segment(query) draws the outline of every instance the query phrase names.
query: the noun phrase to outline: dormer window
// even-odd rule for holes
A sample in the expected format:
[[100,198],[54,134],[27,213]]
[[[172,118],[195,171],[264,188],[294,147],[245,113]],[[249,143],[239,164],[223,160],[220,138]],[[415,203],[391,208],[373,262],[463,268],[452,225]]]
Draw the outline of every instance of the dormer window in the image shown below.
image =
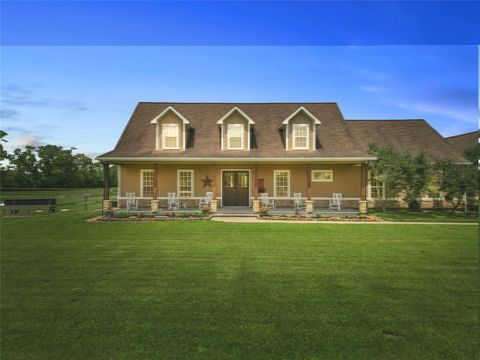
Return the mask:
[[295,150],[305,149],[309,149],[309,125],[307,124],[293,124],[293,147],[291,147]]
[[255,123],[248,115],[239,108],[235,106],[216,122],[220,127],[221,136],[220,141],[221,150],[250,150],[250,143],[252,127]]
[[193,129],[188,119],[186,118],[172,106],[167,106],[161,113],[151,120],[151,123],[156,125],[156,150],[186,150],[187,144],[187,134]]
[[320,120],[304,107],[301,106],[283,121],[281,127],[283,135],[285,138],[285,148],[287,151],[294,150],[316,150],[316,139],[317,125],[321,124]]
[[244,125],[242,124],[228,124],[227,128],[228,138],[228,149],[231,150],[239,149],[240,150],[244,148],[243,140],[244,138]]
[[179,149],[179,125],[177,124],[162,124],[162,148],[165,149]]

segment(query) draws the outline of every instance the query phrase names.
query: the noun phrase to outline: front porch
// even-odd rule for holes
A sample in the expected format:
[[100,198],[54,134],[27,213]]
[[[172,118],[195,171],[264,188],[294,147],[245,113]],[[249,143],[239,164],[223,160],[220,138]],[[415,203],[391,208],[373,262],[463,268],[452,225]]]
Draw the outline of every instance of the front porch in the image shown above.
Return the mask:
[[[322,166],[331,168],[328,180],[312,182],[313,172],[309,164],[246,165],[239,169],[231,165],[162,165],[123,165],[119,167],[118,192],[117,200],[114,204],[108,197],[109,185],[108,181],[109,165],[104,163],[104,211],[127,211],[144,212],[175,211],[184,212],[201,210],[200,204],[205,204],[208,195],[209,210],[213,213],[222,214],[247,214],[258,213],[268,206],[270,215],[288,215],[303,214],[319,216],[354,215],[366,212],[366,183],[367,173],[365,164],[331,164]],[[332,198],[338,195],[341,200],[340,210],[331,210]],[[177,202],[176,206],[171,206],[172,196]]]

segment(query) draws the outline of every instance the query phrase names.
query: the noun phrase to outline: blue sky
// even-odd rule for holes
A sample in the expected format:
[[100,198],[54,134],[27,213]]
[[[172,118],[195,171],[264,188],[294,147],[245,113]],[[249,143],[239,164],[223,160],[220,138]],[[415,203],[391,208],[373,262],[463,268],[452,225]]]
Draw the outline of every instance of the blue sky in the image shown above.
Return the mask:
[[2,50],[1,127],[10,134],[10,146],[50,143],[76,147],[80,151],[96,155],[113,148],[137,101],[207,101],[216,102],[337,101],[346,119],[425,118],[444,136],[478,129],[478,48],[474,46],[371,46],[271,47],[263,46],[241,47],[90,47],[4,46]]

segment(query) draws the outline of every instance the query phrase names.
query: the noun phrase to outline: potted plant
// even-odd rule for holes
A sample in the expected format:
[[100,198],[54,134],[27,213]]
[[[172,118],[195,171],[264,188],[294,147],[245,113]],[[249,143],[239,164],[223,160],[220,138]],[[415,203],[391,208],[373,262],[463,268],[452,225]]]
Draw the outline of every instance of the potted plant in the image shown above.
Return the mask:
[[267,216],[268,214],[268,209],[269,211],[268,207],[264,206],[262,206],[261,208],[260,206],[259,212],[260,216]]
[[201,209],[203,215],[208,215],[210,212],[210,207],[207,205],[203,205]]

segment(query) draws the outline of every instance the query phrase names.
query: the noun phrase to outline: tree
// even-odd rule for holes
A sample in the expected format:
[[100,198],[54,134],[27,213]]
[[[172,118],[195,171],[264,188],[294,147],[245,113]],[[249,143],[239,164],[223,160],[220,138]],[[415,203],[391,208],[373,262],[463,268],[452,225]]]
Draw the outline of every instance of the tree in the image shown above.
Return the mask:
[[[2,142],[6,142],[5,138],[8,134],[0,129],[0,183],[2,187],[9,188],[31,188],[40,187],[45,188],[90,187],[101,187],[103,184],[103,167],[101,163],[95,161],[84,154],[73,154],[75,148],[64,149],[63,147],[54,145],[46,145],[38,147],[28,146],[23,149],[17,148],[12,153],[8,153],[3,147]],[[115,186],[116,182],[116,167],[113,167],[110,172],[110,182],[111,186]]]
[[13,167],[14,172],[13,176],[16,186],[22,188],[28,188],[35,187],[39,172],[38,169],[37,159],[35,149],[35,147],[31,146],[27,146],[24,150],[16,148],[13,153],[8,155],[9,162]]
[[469,148],[464,151],[464,155],[468,160],[474,164],[478,164],[478,162],[480,158],[480,144],[478,143],[471,147]]
[[462,202],[464,195],[471,196],[476,193],[478,185],[478,171],[475,166],[469,165],[463,165],[455,164],[450,161],[439,161],[435,164],[435,168],[438,172],[438,185],[439,189],[444,195],[444,199],[452,205],[452,212],[456,210]]
[[375,173],[377,178],[388,186],[389,189],[403,196],[402,198],[408,205],[410,209],[420,209],[421,195],[427,190],[431,171],[431,167],[424,153],[411,154],[406,151],[398,151],[391,147],[385,147],[371,146],[370,149],[371,154],[377,157],[377,161],[370,163],[370,169]]
[[7,142],[8,141],[4,138],[8,135],[5,131],[1,130],[0,131],[0,161],[7,159],[8,154],[6,150],[4,149],[3,144],[5,142]]

